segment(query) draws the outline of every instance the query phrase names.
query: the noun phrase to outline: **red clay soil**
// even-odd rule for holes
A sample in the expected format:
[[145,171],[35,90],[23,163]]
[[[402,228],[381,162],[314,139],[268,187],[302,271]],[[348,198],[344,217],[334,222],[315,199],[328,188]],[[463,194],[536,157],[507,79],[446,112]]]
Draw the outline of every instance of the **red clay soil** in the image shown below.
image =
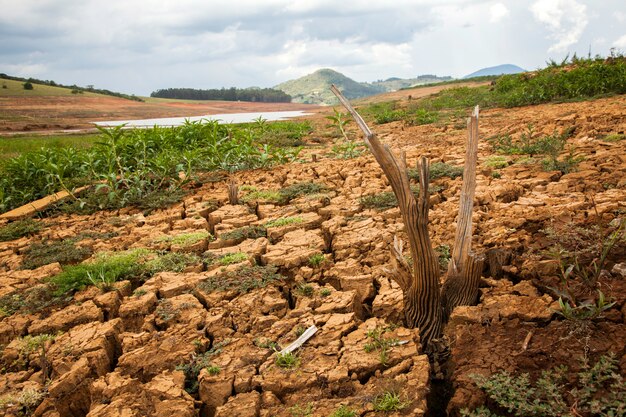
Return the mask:
[[[485,397],[469,375],[489,375],[504,370],[536,376],[543,370],[563,364],[570,368],[568,377],[580,369],[581,361],[612,353],[617,358],[621,375],[626,377],[626,241],[618,240],[593,288],[581,288],[577,278],[570,288],[581,301],[601,290],[614,304],[594,320],[570,321],[557,314],[559,298],[551,288],[560,284],[558,264],[549,250],[571,231],[581,236],[599,224],[607,232],[626,219],[626,140],[605,141],[606,135],[626,132],[626,95],[592,101],[483,111],[480,120],[479,166],[474,214],[476,251],[497,250],[504,255],[501,269],[484,270],[479,304],[455,309],[445,332],[451,341],[451,402],[427,402],[429,368],[426,356],[421,354],[416,330],[402,327],[402,291],[383,271],[390,263],[389,246],[395,234],[407,240],[397,207],[381,211],[365,208],[360,198],[391,190],[371,154],[340,160],[323,141],[332,134],[319,114],[314,121],[316,128],[300,162],[234,175],[245,197],[251,189],[274,190],[300,182],[322,183],[328,190],[280,205],[252,198],[242,205],[228,205],[228,180],[213,176],[199,184],[178,204],[148,213],[135,208],[84,215],[56,214],[37,220],[44,228],[33,235],[0,244],[0,301],[17,303],[16,311],[0,319],[1,361],[0,398],[35,397],[34,416],[244,416],[257,417],[307,415],[327,417],[344,405],[360,416],[411,416],[458,415],[461,408],[485,404]],[[33,270],[20,269],[31,244],[69,239],[95,253],[140,248],[167,253],[194,253],[215,260],[226,254],[245,254],[248,258],[234,265],[196,261],[181,272],[161,272],[145,281],[122,282],[106,293],[92,285],[53,305],[45,297],[45,279],[62,271],[57,262]],[[399,122],[371,126],[392,149],[405,151],[409,167],[421,156],[459,166],[463,163],[466,132],[459,120],[454,122],[410,127]],[[574,172],[544,171],[539,160],[507,154],[494,169],[493,151],[485,138],[509,133],[517,138],[531,123],[539,136],[572,131],[560,160],[571,154],[580,160]],[[433,180],[429,229],[433,246],[452,244],[462,178]],[[245,293],[228,286],[248,276],[239,268],[254,264],[275,266],[286,278]],[[297,338],[298,331],[314,324],[320,329],[298,352],[298,365],[292,369],[278,366],[271,346],[285,346]],[[237,238],[227,232],[291,217],[299,219],[283,226],[267,225],[267,237]],[[406,407],[390,414],[375,410],[376,398],[389,390],[398,393]],[[386,339],[407,342],[389,345],[386,357],[370,346],[375,328]],[[202,238],[190,244],[175,243],[177,235],[209,231],[214,239]],[[45,351],[28,349],[28,336],[57,335],[44,343]],[[601,231],[580,241],[577,250],[602,240]],[[208,361],[195,372],[182,372],[201,357]],[[8,415],[17,415],[21,408],[9,405],[2,409]],[[356,138],[356,129],[351,123],[349,133]],[[322,263],[310,261],[323,253]]]

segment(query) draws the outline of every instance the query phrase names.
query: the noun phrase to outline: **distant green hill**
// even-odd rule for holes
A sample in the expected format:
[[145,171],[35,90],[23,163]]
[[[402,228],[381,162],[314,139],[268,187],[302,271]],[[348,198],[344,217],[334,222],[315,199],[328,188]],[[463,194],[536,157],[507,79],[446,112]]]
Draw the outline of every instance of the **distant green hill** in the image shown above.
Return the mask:
[[313,73],[294,80],[287,81],[276,86],[273,88],[283,91],[291,96],[293,102],[314,104],[331,105],[337,103],[336,98],[330,90],[330,86],[334,84],[340,89],[347,98],[351,99],[369,96],[384,92],[383,88],[357,82],[331,69],[320,69]]
[[449,76],[440,77],[432,74],[426,74],[411,78],[405,79],[393,77],[383,81],[381,80],[371,83],[372,85],[383,88],[387,91],[395,91],[412,87],[428,84],[443,82],[453,80],[453,78]]
[[517,73],[526,72],[526,70],[518,66],[510,64],[504,64],[496,66],[484,68],[467,75],[463,77],[464,79],[469,78],[484,76],[500,75],[507,74],[513,74]]
[[320,69],[311,74],[279,84],[272,88],[283,91],[291,96],[293,102],[327,105],[337,104],[337,100],[330,90],[330,85],[335,84],[348,99],[360,98],[391,91],[395,91],[405,88],[421,85],[452,80],[452,76],[438,77],[434,75],[421,75],[415,78],[403,79],[395,77],[370,83],[355,81],[338,72],[331,69]]

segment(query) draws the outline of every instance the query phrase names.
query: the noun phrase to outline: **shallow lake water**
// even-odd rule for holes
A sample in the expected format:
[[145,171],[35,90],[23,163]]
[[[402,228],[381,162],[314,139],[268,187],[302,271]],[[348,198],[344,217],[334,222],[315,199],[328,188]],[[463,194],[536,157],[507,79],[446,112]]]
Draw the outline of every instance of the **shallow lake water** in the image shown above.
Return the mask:
[[94,122],[98,126],[108,127],[119,126],[125,124],[127,128],[146,128],[156,126],[179,126],[185,123],[185,121],[217,120],[221,124],[228,124],[249,123],[254,121],[260,117],[268,121],[278,121],[311,114],[303,111],[280,111],[278,112],[258,112],[244,113],[216,114],[203,116],[162,118],[135,120],[110,121]]

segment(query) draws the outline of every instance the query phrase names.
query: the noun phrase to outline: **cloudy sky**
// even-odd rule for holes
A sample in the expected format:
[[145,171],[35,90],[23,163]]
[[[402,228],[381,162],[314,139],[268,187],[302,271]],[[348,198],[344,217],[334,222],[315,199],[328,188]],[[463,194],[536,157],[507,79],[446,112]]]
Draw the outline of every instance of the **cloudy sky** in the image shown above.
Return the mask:
[[268,87],[324,67],[333,68],[358,81],[372,81],[394,76],[406,78],[428,73],[460,77],[483,67],[509,63],[531,70],[543,66],[548,58],[559,59],[570,53],[607,55],[612,46],[626,52],[626,1],[618,0],[346,0],[0,0],[0,73],[51,80],[66,84],[90,85],[144,96],[159,88],[178,87],[208,88],[257,86]]

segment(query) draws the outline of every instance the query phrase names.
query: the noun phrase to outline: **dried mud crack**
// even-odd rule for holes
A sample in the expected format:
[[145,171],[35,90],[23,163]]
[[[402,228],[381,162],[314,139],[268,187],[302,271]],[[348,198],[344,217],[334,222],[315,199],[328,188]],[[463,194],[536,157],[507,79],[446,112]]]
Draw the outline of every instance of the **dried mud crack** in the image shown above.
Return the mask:
[[[482,137],[523,131],[530,122],[544,134],[575,125],[576,131],[568,142],[583,159],[574,173],[544,172],[539,164],[522,163],[510,156],[494,177],[490,146],[481,142],[475,212],[476,246],[492,254],[483,275],[478,305],[455,309],[445,330],[452,351],[446,380],[431,380],[429,359],[421,352],[418,330],[403,327],[402,289],[384,273],[394,233],[406,239],[398,208],[365,208],[362,198],[391,191],[373,158],[365,155],[350,159],[335,159],[329,150],[316,149],[316,162],[293,163],[270,169],[234,173],[243,204],[228,205],[228,181],[207,182],[190,191],[182,203],[147,213],[131,208],[89,215],[61,214],[37,220],[43,227],[32,235],[0,243],[0,340],[1,350],[0,399],[25,392],[41,393],[40,404],[28,411],[37,416],[97,416],[144,415],[288,417],[310,408],[312,416],[329,416],[343,406],[361,416],[392,415],[456,416],[487,401],[470,375],[490,375],[501,370],[536,375],[558,364],[578,370],[582,356],[593,360],[610,352],[616,355],[620,374],[626,374],[626,278],[618,271],[625,253],[624,242],[615,245],[599,278],[601,290],[614,304],[580,326],[559,315],[558,295],[549,289],[559,286],[559,264],[547,254],[558,235],[565,246],[566,231],[603,225],[607,231],[626,214],[626,141],[606,142],[598,138],[605,133],[626,130],[623,114],[626,98],[620,96],[587,102],[489,110],[481,116]],[[76,244],[90,249],[94,256],[83,264],[95,261],[97,253],[132,253],[141,272],[108,285],[90,285],[76,290],[71,298],[61,300],[46,292],[47,282],[68,266],[52,263],[32,270],[20,268],[29,249],[35,243],[77,239]],[[433,161],[458,166],[463,163],[465,130],[446,125],[404,126],[396,122],[379,126],[385,142],[405,152],[409,167],[425,152]],[[442,177],[432,182],[438,188],[430,197],[431,240],[445,257],[445,246],[453,242],[461,178]],[[275,191],[310,182],[324,186],[323,191],[295,196],[285,203],[253,196],[254,191]],[[276,353],[312,324],[320,330],[296,352],[288,365],[278,362]],[[396,394],[404,408],[389,414],[375,410],[374,402],[384,393]],[[17,415],[24,409],[18,405],[6,407],[6,415]],[[595,295],[580,289],[580,299]]]

